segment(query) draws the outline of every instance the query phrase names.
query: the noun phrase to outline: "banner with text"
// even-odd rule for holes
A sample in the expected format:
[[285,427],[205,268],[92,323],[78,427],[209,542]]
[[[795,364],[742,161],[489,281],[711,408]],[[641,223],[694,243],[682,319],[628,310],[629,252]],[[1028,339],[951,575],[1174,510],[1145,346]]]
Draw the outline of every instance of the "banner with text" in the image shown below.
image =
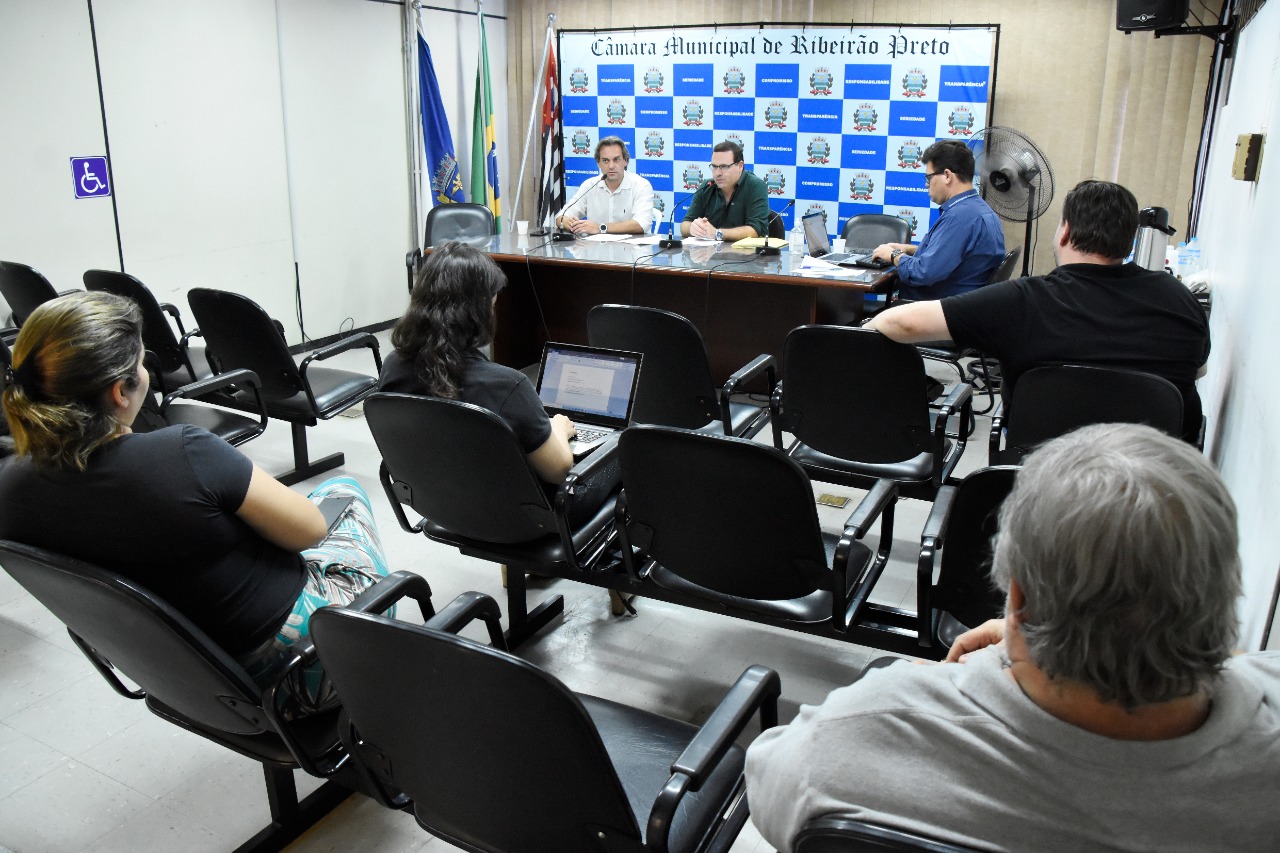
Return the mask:
[[622,137],[632,153],[630,168],[653,183],[661,231],[668,231],[672,212],[682,219],[684,198],[710,176],[708,165],[714,144],[727,138],[742,145],[747,166],[766,181],[772,209],[781,210],[795,200],[784,216],[788,230],[797,216],[822,210],[834,237],[851,215],[886,212],[908,220],[917,243],[936,217],[922,175],[921,153],[936,139],[967,139],[986,126],[993,99],[998,26],[774,26],[711,27],[558,32],[565,147],[565,176],[568,195],[599,171],[593,159],[594,145],[604,136]]

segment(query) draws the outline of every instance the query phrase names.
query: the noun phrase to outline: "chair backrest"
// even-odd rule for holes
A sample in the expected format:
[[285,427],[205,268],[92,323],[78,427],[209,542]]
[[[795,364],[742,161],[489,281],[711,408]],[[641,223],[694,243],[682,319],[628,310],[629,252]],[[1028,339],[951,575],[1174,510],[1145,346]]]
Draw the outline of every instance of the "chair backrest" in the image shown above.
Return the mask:
[[1004,258],[992,273],[988,280],[988,284],[992,284],[1008,280],[1012,277],[1015,268],[1020,258],[1022,251],[1022,247],[1018,246],[1005,253]]
[[235,702],[249,710],[260,702],[260,691],[237,663],[182,614],[138,584],[118,574],[78,560],[9,541],[0,541],[0,565],[101,658],[113,665],[150,696],[192,720],[225,732],[252,735],[268,730],[231,709]]
[[846,247],[873,248],[884,243],[907,243],[910,237],[910,224],[899,217],[887,214],[859,214],[850,218],[842,229]]
[[503,420],[485,408],[457,401],[402,394],[377,393],[367,398],[364,405],[366,420],[401,503],[410,506],[416,513],[458,535],[496,543],[528,542],[556,531],[555,517],[546,493],[530,466],[516,436]]
[[454,240],[482,248],[487,247],[495,231],[495,220],[491,211],[484,205],[471,203],[438,204],[428,214],[425,226],[424,246],[428,247],[441,245],[446,242]]
[[189,291],[188,300],[194,317],[207,344],[211,362],[219,372],[241,368],[251,370],[260,378],[262,397],[270,399],[287,399],[303,391],[303,383],[296,364],[280,331],[268,314],[254,301],[240,294],[212,289],[198,288]]
[[1040,443],[1088,425],[1104,423],[1143,423],[1177,437],[1181,437],[1184,404],[1181,392],[1168,380],[1148,373],[1123,369],[1081,365],[1060,365],[1029,370],[1019,377],[1009,401],[1006,443],[1000,462],[1014,463]]
[[912,833],[880,826],[852,818],[821,818],[807,822],[798,834],[793,845],[794,853],[971,853],[975,849],[939,841]]
[[772,447],[748,440],[652,426],[634,426],[619,438],[620,465],[627,509],[630,542],[672,572],[700,586],[739,597],[777,600],[798,598],[815,591],[828,565],[810,483],[800,466]]
[[524,660],[456,636],[375,615],[325,608],[314,615],[310,626],[322,661],[359,736],[352,753],[384,783],[412,798],[418,823],[441,837],[467,849],[515,853],[618,848],[596,839],[599,832],[639,842],[640,834],[626,794],[592,720],[578,698],[556,679]]
[[[155,354],[160,362],[160,369],[167,373],[189,366],[180,342],[155,296],[139,279],[125,273],[107,270],[88,270],[82,276],[86,288],[91,291],[103,291],[131,299],[138,304],[143,316],[143,341],[145,349]],[[192,375],[190,381],[195,381],[196,377]]]
[[789,333],[785,342],[781,426],[811,448],[834,457],[870,463],[902,462],[932,448],[924,363],[919,351],[912,345],[897,343],[875,331],[853,327],[800,326]]
[[14,326],[21,326],[33,310],[41,304],[57,297],[58,293],[43,275],[33,268],[20,263],[0,261],[0,293],[13,311]]
[[989,619],[998,617],[1003,612],[1005,597],[991,583],[992,538],[997,531],[999,510],[1013,487],[1018,468],[1014,466],[994,466],[973,471],[959,484],[947,521],[938,579],[930,601],[934,608],[948,612],[964,625],[974,627]]
[[632,416],[633,422],[690,428],[701,427],[720,416],[719,405],[703,338],[694,325],[687,319],[677,314],[659,309],[611,304],[594,306],[587,316],[588,341],[591,346],[638,352],[644,354]]

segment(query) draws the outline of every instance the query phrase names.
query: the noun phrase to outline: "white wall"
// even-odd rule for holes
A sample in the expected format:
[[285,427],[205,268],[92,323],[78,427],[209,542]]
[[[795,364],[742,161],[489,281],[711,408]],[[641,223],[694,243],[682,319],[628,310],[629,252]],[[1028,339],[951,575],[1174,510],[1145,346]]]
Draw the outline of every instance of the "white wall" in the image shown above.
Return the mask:
[[[1276,324],[1280,314],[1280,290],[1275,285],[1276,222],[1280,220],[1280,69],[1280,3],[1268,3],[1242,33],[1236,51],[1229,100],[1221,112],[1209,164],[1206,191],[1200,222],[1203,263],[1212,273],[1213,309],[1211,317],[1212,352],[1206,376],[1199,384],[1209,420],[1208,453],[1220,469],[1239,507],[1246,598],[1241,605],[1242,641],[1247,648],[1258,648],[1280,563],[1280,538],[1275,537],[1275,522],[1280,509],[1280,399],[1274,383],[1280,356]],[[1230,178],[1237,134],[1267,133],[1259,182],[1247,183]],[[1280,649],[1280,637],[1272,637],[1272,646]]]
[[[295,260],[299,268],[306,333],[313,338],[333,335],[344,325],[367,326],[399,316],[406,301],[403,257],[412,246],[400,5],[351,0],[221,0],[215,3],[175,3],[168,0],[93,0],[125,269],[180,306],[189,287],[206,286],[247,293],[284,323],[291,343],[302,338],[295,316]],[[110,199],[74,200],[68,157],[105,153],[86,0],[5,0],[0,5],[0,109],[6,132],[0,134],[0,258],[36,265],[60,288],[77,286],[85,268],[120,269]]]

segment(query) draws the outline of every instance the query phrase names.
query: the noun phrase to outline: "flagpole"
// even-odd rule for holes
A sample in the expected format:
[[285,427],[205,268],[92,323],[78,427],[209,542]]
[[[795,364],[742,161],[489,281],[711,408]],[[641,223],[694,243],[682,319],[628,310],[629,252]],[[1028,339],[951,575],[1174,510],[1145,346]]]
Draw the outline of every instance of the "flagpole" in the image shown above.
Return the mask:
[[520,202],[523,186],[523,181],[537,113],[541,103],[538,96],[541,91],[547,65],[553,29],[553,23],[556,17],[555,13],[548,13],[546,33],[539,70],[537,74],[534,93],[531,105],[530,115],[516,187],[516,193],[512,210],[513,215],[520,216]]
[[411,230],[414,246],[418,246],[424,235],[421,225],[421,212],[423,204],[422,185],[423,178],[422,169],[424,142],[421,138],[421,94],[418,89],[417,46],[419,1],[405,3],[405,16],[404,20],[405,38],[403,48],[405,52],[405,81],[407,101],[406,107],[411,166],[410,170],[411,220]]

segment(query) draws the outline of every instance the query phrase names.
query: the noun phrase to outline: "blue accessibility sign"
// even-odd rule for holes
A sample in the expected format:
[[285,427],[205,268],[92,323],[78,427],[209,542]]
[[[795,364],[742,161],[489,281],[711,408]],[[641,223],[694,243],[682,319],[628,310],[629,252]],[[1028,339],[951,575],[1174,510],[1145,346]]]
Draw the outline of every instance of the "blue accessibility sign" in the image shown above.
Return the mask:
[[71,157],[71,164],[75,194],[76,198],[108,197],[111,193],[109,182],[106,157]]

